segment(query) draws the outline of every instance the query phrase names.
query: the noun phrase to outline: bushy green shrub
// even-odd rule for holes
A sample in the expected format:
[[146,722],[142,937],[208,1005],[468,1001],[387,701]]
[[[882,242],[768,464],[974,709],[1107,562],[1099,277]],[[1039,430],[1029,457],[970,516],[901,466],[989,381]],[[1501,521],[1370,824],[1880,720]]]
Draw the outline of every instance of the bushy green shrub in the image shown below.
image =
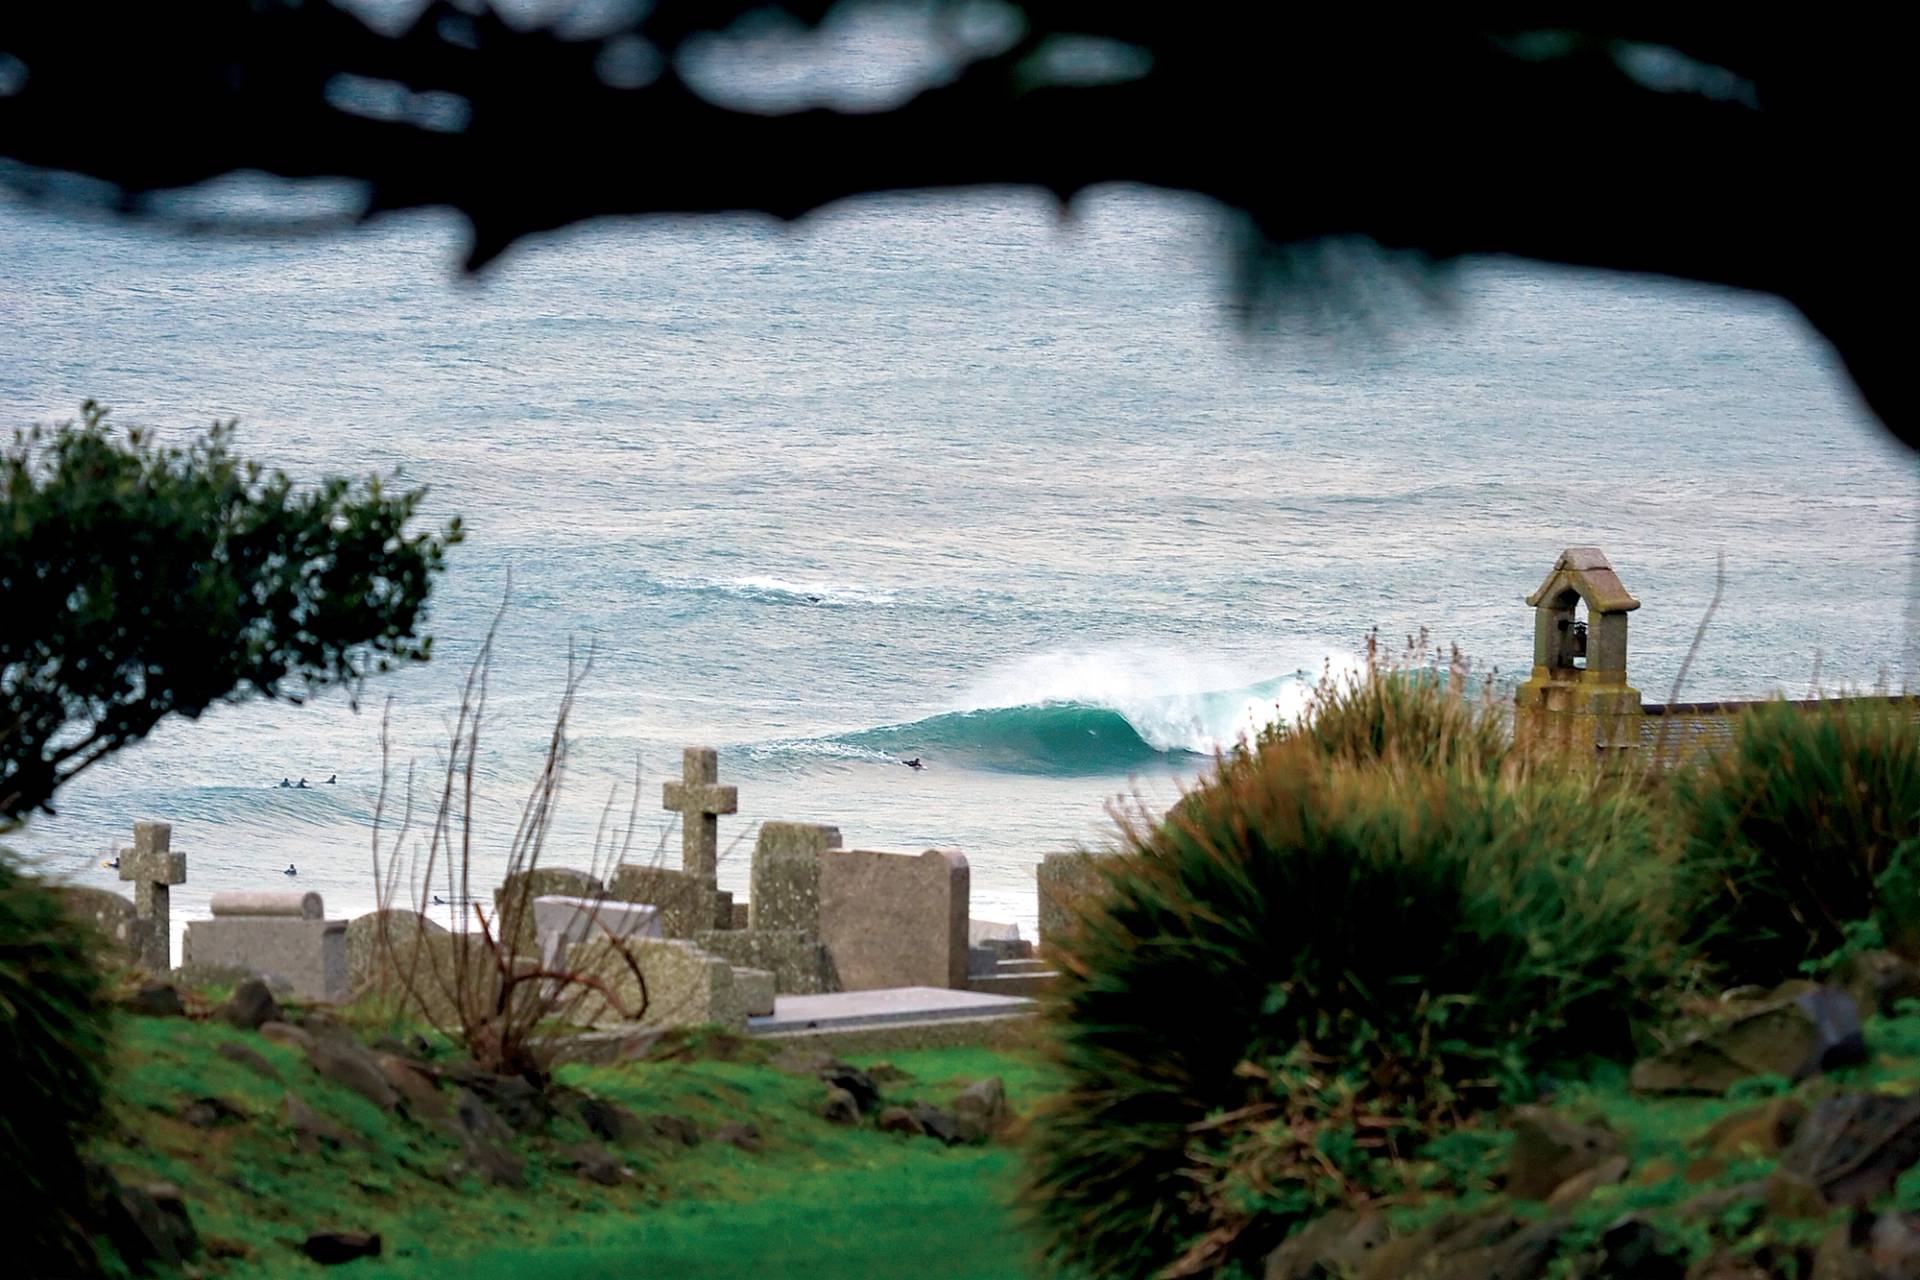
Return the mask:
[[1364,1197],[1386,1154],[1408,1152],[1438,1122],[1531,1090],[1542,1072],[1595,1055],[1627,1056],[1664,980],[1661,863],[1652,847],[1652,816],[1635,795],[1589,776],[1492,776],[1476,768],[1416,769],[1341,764],[1295,737],[1234,758],[1165,822],[1128,829],[1120,857],[1101,862],[1111,883],[1055,954],[1063,971],[1057,1035],[1069,1086],[1035,1131],[1031,1203],[1053,1260],[1101,1276],[1149,1276],[1179,1259],[1183,1268],[1257,1259],[1305,1215],[1330,1202]]
[[1303,737],[1336,759],[1357,762],[1385,760],[1418,765],[1468,764],[1491,771],[1498,768],[1511,753],[1512,737],[1505,709],[1490,695],[1490,686],[1477,696],[1464,690],[1464,664],[1455,650],[1445,672],[1430,661],[1424,632],[1395,660],[1381,657],[1377,637],[1369,636],[1363,666],[1348,672],[1326,671],[1316,685],[1298,722],[1271,730],[1269,740]]
[[1675,774],[1672,790],[1683,839],[1679,871],[1688,940],[1726,981],[1770,983],[1796,974],[1802,965],[1838,950],[1859,925],[1872,925],[1892,945],[1920,956],[1920,919],[1909,873],[1890,875],[1902,847],[1920,835],[1920,706],[1908,701],[1848,698],[1811,709],[1778,702],[1741,713],[1730,746]]
[[5,850],[0,848],[0,1099],[0,1198],[11,1224],[6,1257],[10,1273],[28,1276],[77,1275],[92,1270],[92,1253],[80,1221],[86,1200],[86,1179],[79,1146],[101,1109],[107,1034],[104,980],[92,957],[93,937],[67,910],[55,890],[23,871]]

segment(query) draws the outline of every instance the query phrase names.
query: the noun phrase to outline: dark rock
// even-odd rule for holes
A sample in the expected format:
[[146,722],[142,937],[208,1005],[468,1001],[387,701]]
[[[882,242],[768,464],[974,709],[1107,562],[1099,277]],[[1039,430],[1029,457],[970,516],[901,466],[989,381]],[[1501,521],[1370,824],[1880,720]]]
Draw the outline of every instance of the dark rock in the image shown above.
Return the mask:
[[1673,1213],[1682,1221],[1709,1221],[1720,1218],[1730,1209],[1743,1204],[1757,1204],[1764,1200],[1767,1190],[1766,1180],[1760,1179],[1729,1187],[1717,1188],[1701,1192],[1678,1204]]
[[818,1113],[830,1123],[847,1126],[857,1125],[861,1117],[860,1110],[853,1094],[843,1088],[830,1087]]
[[1550,1208],[1564,1208],[1574,1206],[1601,1187],[1614,1185],[1624,1180],[1630,1167],[1629,1158],[1624,1155],[1615,1155],[1588,1169],[1571,1176],[1547,1197],[1546,1202]]
[[1920,1000],[1920,967],[1903,957],[1887,951],[1870,951],[1851,954],[1836,970],[1831,980],[1851,994],[1863,1015],[1892,1015],[1902,1000]]
[[241,1030],[256,1030],[264,1024],[281,1020],[281,1009],[265,982],[258,978],[246,978],[237,983],[229,997],[215,1012],[215,1016],[229,1025]]
[[1867,1229],[1857,1232],[1849,1225],[1843,1224],[1830,1231],[1821,1241],[1814,1253],[1810,1280],[1883,1280],[1867,1250]]
[[1355,1274],[1388,1238],[1386,1219],[1378,1213],[1358,1214],[1344,1209],[1328,1212],[1294,1233],[1265,1259],[1264,1280],[1324,1280],[1333,1277]]
[[877,1110],[881,1100],[880,1089],[867,1073],[842,1064],[830,1067],[820,1073],[820,1078],[830,1086],[847,1092],[853,1099],[858,1112],[864,1116]]
[[470,1089],[462,1087],[455,1094],[454,1112],[459,1127],[468,1136],[491,1142],[508,1142],[514,1137],[513,1130],[502,1120]]
[[445,1096],[440,1092],[436,1078],[427,1070],[406,1057],[390,1053],[382,1053],[373,1060],[388,1085],[408,1106],[411,1112],[429,1120],[442,1121],[448,1117],[451,1109]]
[[1865,1060],[1866,1048],[1854,999],[1838,987],[1787,987],[1795,993],[1753,1006],[1727,1021],[1691,1036],[1671,1049],[1635,1064],[1629,1081],[1635,1090],[1658,1094],[1719,1094],[1740,1080],[1759,1075],[1777,1075],[1796,1080]]
[[1514,1135],[1505,1184],[1508,1194],[1520,1199],[1544,1201],[1569,1179],[1614,1157],[1620,1150],[1619,1139],[1603,1126],[1580,1124],[1544,1108],[1528,1106],[1515,1109],[1509,1125]]
[[291,1091],[283,1099],[289,1125],[293,1132],[298,1146],[304,1153],[313,1154],[323,1147],[339,1149],[349,1145],[361,1145],[360,1138],[322,1116]]
[[257,1030],[262,1038],[279,1045],[304,1052],[309,1052],[316,1042],[315,1037],[303,1028],[286,1022],[270,1020],[261,1024]]
[[604,1148],[593,1142],[576,1144],[561,1151],[561,1161],[565,1166],[573,1169],[583,1178],[604,1186],[611,1186],[632,1181],[635,1175],[633,1170],[625,1165]]
[[1819,1101],[1801,1124],[1792,1142],[1781,1157],[1781,1169],[1806,1180],[1830,1203],[1860,1206],[1889,1190],[1900,1174],[1920,1160],[1920,1093],[1897,1097],[1868,1093],[1851,1093]]
[[884,1132],[903,1134],[909,1136],[922,1136],[925,1130],[910,1109],[902,1106],[894,1105],[882,1109],[877,1118],[877,1127]]
[[439,1068],[440,1075],[465,1087],[482,1099],[505,1123],[518,1133],[527,1133],[544,1128],[554,1117],[552,1099],[545,1089],[522,1077],[497,1075],[469,1063],[456,1063]]
[[1538,1280],[1557,1253],[1565,1219],[1531,1221],[1500,1210],[1490,1210],[1468,1217],[1447,1215],[1410,1236],[1390,1240],[1373,1248],[1365,1264],[1353,1273],[1362,1280],[1399,1280],[1403,1277],[1418,1277],[1422,1280]]
[[1583,1272],[1584,1280],[1683,1280],[1687,1269],[1685,1250],[1666,1239],[1652,1223],[1637,1215],[1620,1219],[1605,1230],[1599,1243],[1599,1255],[1590,1271]]
[[228,1042],[219,1045],[216,1051],[219,1056],[234,1062],[270,1080],[279,1081],[281,1077],[278,1071],[269,1060],[255,1050],[240,1044]]
[[1867,1253],[1878,1280],[1915,1280],[1920,1277],[1920,1225],[1912,1215],[1890,1209],[1875,1217],[1866,1232]]
[[103,1169],[93,1170],[99,1232],[110,1241],[128,1268],[138,1274],[161,1268],[178,1268],[202,1252],[199,1238],[178,1188],[166,1183],[125,1184]]
[[362,1258],[379,1257],[382,1251],[382,1238],[376,1233],[341,1231],[311,1233],[301,1246],[302,1252],[313,1262],[323,1265],[337,1265]]
[[768,1066],[791,1075],[818,1077],[829,1070],[838,1069],[852,1070],[851,1065],[826,1052],[795,1045],[788,1045],[781,1048],[769,1061]]
[[322,1077],[357,1093],[384,1111],[393,1111],[400,1098],[373,1056],[356,1044],[328,1037],[316,1039],[307,1051],[310,1063]]
[[748,1153],[757,1153],[764,1147],[762,1136],[756,1125],[749,1123],[733,1123],[721,1127],[712,1136],[715,1142],[726,1144]]
[[186,1010],[178,991],[172,984],[163,982],[150,982],[143,984],[133,993],[121,1002],[121,1007],[127,1012],[137,1016],[158,1017],[176,1017],[185,1015]]
[[1774,1098],[1756,1107],[1727,1115],[1710,1127],[1701,1142],[1708,1154],[1728,1158],[1777,1155],[1790,1143],[1807,1113],[1806,1104],[1789,1095]]
[[196,1128],[211,1129],[227,1123],[234,1123],[247,1119],[246,1113],[217,1097],[207,1096],[195,1100],[180,1111],[180,1119]]
[[581,1097],[577,1103],[578,1114],[588,1130],[603,1141],[618,1142],[630,1140],[641,1132],[641,1122],[633,1113],[613,1102],[591,1097]]
[[647,1131],[651,1136],[678,1143],[686,1147],[694,1147],[700,1144],[702,1137],[697,1122],[690,1118],[668,1114],[656,1114],[647,1116],[644,1122]]
[[913,1117],[920,1125],[924,1133],[948,1146],[954,1146],[966,1140],[960,1124],[951,1113],[922,1102],[913,1105]]
[[950,1108],[963,1139],[969,1142],[981,1142],[1005,1129],[1012,1119],[1003,1084],[999,1077],[988,1077],[969,1086],[953,1099]]
[[1821,1190],[1812,1180],[1785,1168],[1776,1168],[1761,1181],[1763,1202],[1768,1218],[1779,1220],[1810,1220],[1828,1217],[1830,1207]]
[[525,1162],[502,1146],[471,1134],[464,1137],[462,1159],[466,1169],[478,1175],[493,1185],[517,1189],[525,1189]]

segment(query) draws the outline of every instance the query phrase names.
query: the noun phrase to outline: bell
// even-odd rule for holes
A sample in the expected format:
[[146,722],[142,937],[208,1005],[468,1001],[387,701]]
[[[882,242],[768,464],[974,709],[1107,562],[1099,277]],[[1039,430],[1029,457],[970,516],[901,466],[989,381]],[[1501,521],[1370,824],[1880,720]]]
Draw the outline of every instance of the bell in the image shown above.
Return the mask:
[[1584,661],[1587,655],[1588,624],[1584,622],[1576,622],[1573,627],[1571,639],[1570,656],[1574,661]]

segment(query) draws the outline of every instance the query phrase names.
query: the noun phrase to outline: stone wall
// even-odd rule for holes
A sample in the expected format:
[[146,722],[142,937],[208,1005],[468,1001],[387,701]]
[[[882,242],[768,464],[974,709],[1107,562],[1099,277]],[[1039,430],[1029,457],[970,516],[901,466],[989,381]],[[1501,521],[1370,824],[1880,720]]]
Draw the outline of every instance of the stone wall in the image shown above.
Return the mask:
[[[1647,704],[1638,731],[1642,759],[1664,768],[1691,763],[1731,744],[1739,715],[1747,710],[1770,704],[1760,700]],[[1920,721],[1920,700],[1885,697],[1790,700],[1787,705],[1811,712],[1861,704],[1879,704],[1906,708],[1911,717]]]

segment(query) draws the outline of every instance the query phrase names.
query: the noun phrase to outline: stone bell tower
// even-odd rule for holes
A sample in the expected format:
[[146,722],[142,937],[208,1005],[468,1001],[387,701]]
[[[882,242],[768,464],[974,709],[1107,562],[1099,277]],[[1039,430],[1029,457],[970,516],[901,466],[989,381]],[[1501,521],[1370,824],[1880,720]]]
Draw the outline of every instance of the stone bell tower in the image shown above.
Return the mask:
[[[1536,612],[1532,676],[1516,691],[1515,740],[1524,747],[1547,747],[1588,755],[1607,765],[1624,763],[1639,743],[1642,717],[1640,693],[1626,682],[1628,615],[1641,603],[1627,592],[1604,553],[1596,547],[1565,549],[1541,587],[1526,599]],[[1584,604],[1586,618],[1577,616]]]

